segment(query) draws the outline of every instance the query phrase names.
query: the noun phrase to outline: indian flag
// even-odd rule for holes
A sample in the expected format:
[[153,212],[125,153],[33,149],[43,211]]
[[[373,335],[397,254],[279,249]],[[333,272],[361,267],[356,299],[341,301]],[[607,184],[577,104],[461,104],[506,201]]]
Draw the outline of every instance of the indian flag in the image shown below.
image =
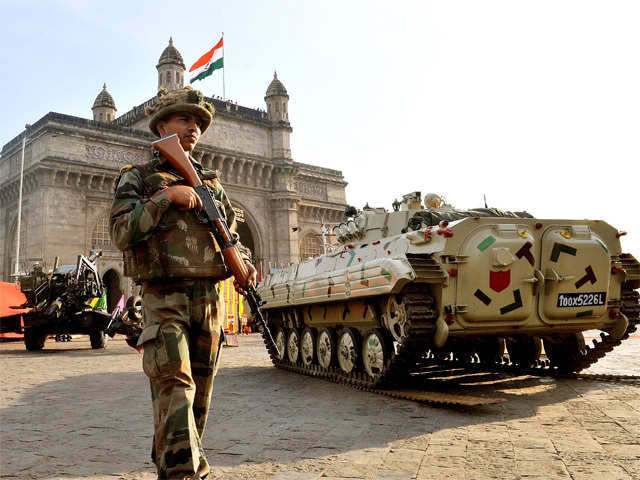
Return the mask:
[[101,308],[106,309],[107,307],[107,296],[106,287],[103,291],[102,296],[99,298],[97,297],[92,300],[90,304],[95,309]]
[[222,37],[215,46],[196,61],[191,67],[189,71],[192,76],[190,82],[191,84],[197,80],[201,80],[211,75],[214,70],[223,68],[223,39]]

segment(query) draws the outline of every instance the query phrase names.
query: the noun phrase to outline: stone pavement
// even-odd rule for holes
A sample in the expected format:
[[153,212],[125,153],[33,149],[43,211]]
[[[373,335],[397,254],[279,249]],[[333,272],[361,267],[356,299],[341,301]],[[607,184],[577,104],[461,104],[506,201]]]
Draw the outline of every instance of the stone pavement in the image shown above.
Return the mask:
[[[568,479],[640,479],[640,386],[576,380],[481,375],[455,386],[457,391],[506,397],[506,403],[478,408],[440,408],[353,390],[349,388],[272,368],[259,336],[240,337],[240,348],[226,348],[214,388],[214,402],[204,442],[209,462],[216,467],[212,478],[289,480],[342,479],[461,479]],[[141,370],[141,357],[118,337],[106,350],[92,351],[85,336],[67,344],[48,340],[44,352],[26,352],[22,343],[0,343],[0,373],[3,379],[0,400],[0,477],[4,479],[155,479],[149,458],[152,424],[148,382]],[[639,374],[640,338],[633,338],[593,368],[590,372]]]

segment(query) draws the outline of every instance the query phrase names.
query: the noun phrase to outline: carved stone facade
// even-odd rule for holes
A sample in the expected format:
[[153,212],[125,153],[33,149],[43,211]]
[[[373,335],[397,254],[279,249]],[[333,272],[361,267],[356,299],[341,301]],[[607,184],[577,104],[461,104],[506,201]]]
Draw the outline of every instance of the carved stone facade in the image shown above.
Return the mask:
[[[20,242],[20,270],[25,271],[38,261],[50,270],[56,255],[64,263],[75,263],[78,253],[87,254],[92,247],[101,247],[104,252],[100,267],[106,278],[108,270],[112,291],[131,292],[132,286],[122,278],[122,257],[105,236],[105,224],[113,196],[114,184],[122,166],[142,163],[151,159],[150,142],[156,139],[148,130],[148,119],[144,114],[144,106],[154,102],[152,98],[110,122],[85,119],[57,113],[49,113],[34,123],[28,132],[23,132],[3,146],[0,161],[0,279],[10,282],[14,271],[21,147],[23,136],[27,136],[24,165],[22,218]],[[238,225],[241,241],[253,250],[254,258],[266,268],[299,261],[303,239],[321,234],[321,222],[332,223],[342,220],[345,207],[345,182],[340,171],[300,163],[293,160],[289,146],[291,127],[287,117],[281,113],[289,98],[283,85],[274,76],[265,98],[269,110],[276,111],[274,102],[279,103],[278,116],[216,98],[207,98],[217,109],[213,124],[202,137],[193,155],[206,167],[217,169],[234,207],[242,210],[245,222]]]

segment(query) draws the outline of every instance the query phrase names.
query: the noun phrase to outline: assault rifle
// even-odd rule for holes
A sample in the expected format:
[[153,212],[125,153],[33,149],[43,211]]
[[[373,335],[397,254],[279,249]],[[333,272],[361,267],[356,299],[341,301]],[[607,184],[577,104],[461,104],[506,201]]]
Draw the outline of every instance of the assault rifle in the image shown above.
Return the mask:
[[176,133],[152,142],[152,146],[162,154],[195,191],[202,201],[201,221],[207,223],[221,251],[226,266],[231,271],[237,282],[246,293],[246,298],[249,304],[252,315],[260,322],[276,352],[280,353],[259,307],[265,303],[260,297],[254,286],[249,284],[249,272],[237,246],[237,239],[230,231],[209,187],[201,181],[188,156],[183,149]]

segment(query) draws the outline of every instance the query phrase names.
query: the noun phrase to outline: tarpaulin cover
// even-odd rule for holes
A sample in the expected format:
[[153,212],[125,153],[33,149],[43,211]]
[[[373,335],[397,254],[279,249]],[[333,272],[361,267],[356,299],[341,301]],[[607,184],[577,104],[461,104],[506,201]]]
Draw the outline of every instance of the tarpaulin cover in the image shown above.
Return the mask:
[[18,307],[24,304],[27,300],[25,296],[22,292],[19,285],[11,283],[0,282],[0,317],[11,316],[23,313],[29,312],[31,308],[10,308],[13,307]]
[[534,218],[527,212],[509,212],[494,208],[479,208],[471,210],[460,210],[448,207],[435,209],[426,209],[415,213],[413,217],[409,220],[409,228],[415,229],[419,229],[421,224],[432,226],[437,225],[443,220],[453,221],[469,217],[501,217],[524,218]]

